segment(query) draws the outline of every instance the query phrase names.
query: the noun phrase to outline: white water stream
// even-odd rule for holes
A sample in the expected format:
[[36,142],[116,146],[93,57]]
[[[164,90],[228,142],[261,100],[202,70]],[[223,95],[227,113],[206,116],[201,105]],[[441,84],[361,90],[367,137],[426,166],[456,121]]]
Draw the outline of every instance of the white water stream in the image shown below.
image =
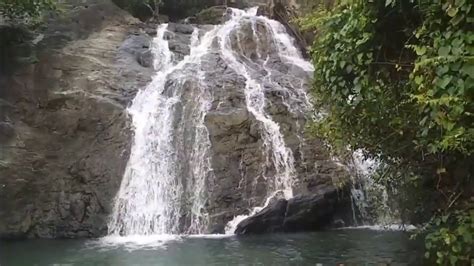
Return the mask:
[[[206,54],[213,36],[206,34],[199,41],[199,32],[195,28],[191,40],[191,53],[178,63],[174,62],[173,57],[165,37],[168,24],[160,25],[152,48],[157,72],[149,86],[137,94],[129,110],[132,116],[135,135],[127,168],[116,201],[112,218],[109,227],[109,233],[113,235],[139,235],[178,234],[183,230],[179,228],[183,207],[182,203],[185,189],[182,181],[178,148],[182,147],[182,139],[175,138],[181,135],[175,128],[182,129],[184,125],[174,126],[178,104],[181,100],[183,83],[179,83],[189,77],[189,71],[196,71],[196,67],[200,65],[201,57]],[[191,220],[191,225],[185,230],[191,233],[201,233],[206,222],[206,215],[203,211],[205,180],[212,170],[209,161],[205,158],[209,151],[210,143],[203,119],[211,101],[204,91],[199,95],[196,106],[191,114],[198,119],[185,126],[194,128],[194,144],[187,152],[191,152],[190,163],[190,171],[184,173],[188,183],[193,184]],[[172,80],[176,85],[171,88],[171,95],[165,92],[167,88],[166,82]],[[198,78],[199,87],[206,88],[202,80]]]
[[[293,197],[293,187],[295,179],[295,170],[293,153],[286,145],[279,124],[272,120],[271,116],[265,110],[267,104],[264,91],[264,83],[269,83],[275,86],[282,88],[279,84],[271,79],[271,70],[267,69],[266,65],[269,58],[264,58],[264,68],[268,73],[262,80],[252,76],[253,69],[251,64],[247,63],[249,58],[240,59],[238,55],[232,49],[232,42],[230,38],[232,31],[238,29],[241,24],[242,20],[249,20],[252,25],[253,35],[258,39],[257,24],[264,25],[268,32],[269,36],[265,36],[275,43],[280,57],[289,64],[297,65],[307,71],[312,71],[313,67],[310,63],[304,60],[301,55],[295,47],[291,38],[286,32],[285,28],[280,23],[261,16],[256,16],[257,11],[256,7],[246,12],[238,10],[233,10],[232,17],[222,28],[219,34],[219,41],[223,57],[230,67],[246,79],[245,90],[245,96],[248,111],[260,122],[262,129],[262,137],[268,162],[271,161],[276,172],[272,178],[272,184],[267,184],[271,188],[263,205],[255,207],[250,211],[249,215],[241,215],[237,216],[226,225],[226,234],[233,234],[238,224],[247,217],[254,215],[269,204],[272,199],[280,194],[286,199]],[[303,89],[298,96],[304,96],[303,101],[307,100]],[[261,58],[259,43],[257,40],[257,50]],[[239,47],[240,52],[244,48]]]

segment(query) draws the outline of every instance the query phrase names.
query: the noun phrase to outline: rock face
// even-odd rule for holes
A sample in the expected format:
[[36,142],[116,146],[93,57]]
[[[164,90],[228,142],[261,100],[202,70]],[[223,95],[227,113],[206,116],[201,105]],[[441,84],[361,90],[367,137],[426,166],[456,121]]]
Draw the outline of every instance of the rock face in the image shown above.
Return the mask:
[[[107,221],[128,160],[131,142],[130,118],[125,110],[139,89],[147,85],[154,72],[149,36],[141,32],[156,33],[154,27],[141,30],[142,24],[106,0],[69,0],[63,18],[52,17],[45,30],[30,38],[21,51],[11,48],[16,56],[10,60],[9,55],[2,53],[0,76],[0,238],[22,238],[97,237],[107,233]],[[296,180],[294,191],[298,196],[292,199],[276,201],[259,214],[245,221],[239,226],[238,233],[251,233],[324,229],[337,219],[351,222],[336,211],[347,212],[348,195],[337,191],[346,185],[348,175],[345,169],[333,161],[321,141],[303,137],[305,113],[295,111],[283,100],[300,88],[310,86],[309,74],[298,67],[287,67],[271,45],[258,46],[252,34],[253,29],[250,24],[232,38],[232,47],[241,49],[243,56],[257,62],[262,54],[266,55],[268,67],[279,86],[265,85],[266,111],[279,126],[287,146],[293,154]],[[209,215],[209,232],[222,233],[226,223],[238,215],[245,214],[254,206],[262,206],[271,188],[267,186],[266,178],[275,175],[276,170],[270,166],[264,152],[264,143],[259,122],[248,110],[244,93],[245,79],[229,67],[216,50],[203,57],[204,82],[212,89],[212,103],[205,117],[205,122],[211,143],[212,178],[208,179],[208,199],[205,207]],[[178,60],[189,54],[193,27],[187,24],[169,23],[168,32],[169,48]],[[191,82],[180,84],[169,84],[170,89],[183,85],[182,112],[186,114],[185,105],[194,103],[199,84]],[[225,19],[225,9],[215,7],[213,18]],[[212,30],[213,25],[198,25],[202,33]],[[261,37],[267,36],[263,25],[255,25]],[[268,69],[256,68],[254,72],[263,77],[267,74]],[[271,43],[270,40],[261,39],[262,43]],[[283,91],[282,86],[291,88]]]
[[238,224],[235,233],[240,235],[282,232],[312,231],[344,226],[353,224],[352,218],[349,214],[351,213],[350,199],[349,192],[345,191],[339,191],[333,188],[326,188],[310,194],[297,196],[289,200],[282,199],[272,203],[257,214],[244,220]]
[[128,156],[130,141],[129,119],[125,109],[139,88],[147,84],[153,72],[147,54],[150,43],[150,37],[139,33],[139,22],[109,2],[89,0],[85,1],[68,1],[64,8],[67,12],[60,17],[51,17],[43,31],[39,31],[22,45],[8,48],[9,54],[4,54],[2,49],[0,72],[0,238],[38,237],[43,238],[72,237],[92,237],[106,234],[106,219],[110,212],[112,200],[119,187]]

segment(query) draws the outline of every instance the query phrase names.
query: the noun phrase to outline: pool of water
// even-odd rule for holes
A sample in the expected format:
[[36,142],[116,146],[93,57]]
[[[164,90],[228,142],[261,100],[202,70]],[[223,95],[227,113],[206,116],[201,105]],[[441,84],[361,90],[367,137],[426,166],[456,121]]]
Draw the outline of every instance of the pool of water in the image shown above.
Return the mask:
[[420,243],[409,240],[408,233],[393,231],[378,231],[363,229],[353,229],[351,230],[337,230],[324,232],[293,234],[281,234],[239,237],[233,236],[161,236],[118,238],[108,238],[92,240],[41,240],[7,241],[0,242],[0,266],[31,265],[316,265],[320,264],[325,265],[420,265],[422,256]]

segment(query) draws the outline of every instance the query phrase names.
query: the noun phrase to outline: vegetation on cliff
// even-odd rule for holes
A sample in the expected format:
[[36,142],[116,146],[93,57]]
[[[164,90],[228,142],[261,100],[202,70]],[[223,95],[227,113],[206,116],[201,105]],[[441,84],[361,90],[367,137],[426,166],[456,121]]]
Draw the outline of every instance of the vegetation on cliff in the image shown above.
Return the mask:
[[463,0],[448,1],[400,0],[374,1],[351,0],[337,3],[331,8],[319,7],[310,15],[300,21],[303,28],[315,30],[317,37],[310,50],[315,67],[313,91],[316,109],[326,110],[325,115],[311,126],[311,131],[327,140],[338,154],[349,150],[363,150],[366,156],[378,159],[382,163],[376,181],[385,186],[398,199],[405,221],[429,224],[424,232],[426,247],[426,257],[440,264],[457,264],[468,263],[473,257],[474,222],[472,168],[474,145],[473,113],[474,109],[474,64],[473,3]]
[[151,18],[157,18],[160,12],[160,8],[162,4],[162,0],[113,0],[114,3],[121,8],[128,11],[134,16],[142,20],[145,20]]
[[0,0],[0,20],[3,18],[9,21],[13,21],[17,22],[20,21],[30,23],[35,22],[41,15],[45,11],[50,10],[54,10],[56,6],[56,0]]

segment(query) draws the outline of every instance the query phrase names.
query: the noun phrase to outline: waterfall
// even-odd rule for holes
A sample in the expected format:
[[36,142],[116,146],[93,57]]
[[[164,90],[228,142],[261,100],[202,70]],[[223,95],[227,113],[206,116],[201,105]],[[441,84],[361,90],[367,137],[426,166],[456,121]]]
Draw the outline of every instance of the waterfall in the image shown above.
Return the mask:
[[[245,98],[248,111],[259,121],[263,130],[262,136],[267,154],[271,156],[271,159],[276,169],[276,175],[274,178],[274,193],[282,191],[285,197],[292,197],[292,187],[294,175],[294,164],[292,152],[285,144],[278,124],[272,120],[270,116],[265,111],[266,103],[263,86],[261,82],[251,76],[252,69],[251,66],[245,64],[245,60],[240,60],[234,50],[232,50],[232,46],[230,38],[231,32],[237,28],[242,18],[247,15],[249,19],[256,19],[255,14],[256,10],[253,9],[247,13],[233,11],[231,21],[225,24],[219,34],[219,40],[223,57],[231,68],[244,77],[246,81],[245,88]],[[242,51],[242,47],[237,47]],[[241,44],[238,40],[237,44]]]
[[[212,147],[205,119],[207,112],[212,108],[213,96],[212,87],[207,84],[204,68],[206,54],[218,54],[227,66],[245,79],[244,91],[246,108],[259,124],[266,162],[263,168],[272,169],[273,174],[265,176],[267,188],[266,201],[252,210],[254,214],[276,197],[292,198],[296,177],[295,160],[292,150],[286,145],[283,131],[267,110],[269,104],[265,94],[267,87],[275,88],[283,92],[282,101],[295,116],[303,114],[308,104],[307,96],[301,88],[293,89],[286,86],[280,80],[271,62],[277,61],[288,67],[288,71],[300,71],[306,75],[313,70],[311,64],[303,59],[282,24],[257,14],[257,8],[247,10],[229,9],[229,18],[224,24],[216,26],[206,32],[195,27],[191,37],[190,53],[179,61],[170,50],[167,38],[168,24],[160,25],[152,46],[156,73],[151,83],[137,94],[128,110],[133,121],[134,137],[130,156],[109,224],[109,235],[203,234],[207,230],[209,214],[206,209],[209,180],[213,179],[211,156]],[[256,55],[241,45],[249,35],[256,44]],[[240,216],[230,223],[235,225]],[[296,83],[299,77],[295,74]]]
[[[265,110],[267,106],[264,90],[266,85],[282,88],[295,98],[301,99],[303,103],[308,103],[304,90],[297,91],[296,95],[286,88],[282,87],[278,82],[271,77],[272,70],[267,67],[269,57],[263,57],[259,44],[260,37],[256,27],[257,23],[264,25],[268,32],[268,38],[274,42],[279,56],[285,63],[297,65],[306,71],[310,72],[314,69],[310,63],[304,60],[292,42],[283,25],[277,22],[261,16],[256,16],[257,8],[244,12],[237,10],[233,10],[231,20],[224,25],[219,34],[219,41],[223,58],[233,70],[245,78],[246,82],[244,90],[247,109],[259,122],[262,130],[262,137],[268,164],[272,164],[275,169],[274,177],[267,177],[267,185],[270,189],[263,206],[258,206],[252,209],[249,215],[239,215],[229,222],[226,228],[226,233],[232,233],[240,221],[257,213],[266,206],[276,197],[283,197],[287,199],[293,197],[293,187],[295,180],[295,169],[293,152],[286,145],[280,127]],[[252,59],[244,56],[244,49],[238,45],[242,42],[237,41],[237,47],[240,53],[236,53],[232,47],[232,33],[242,25],[242,20],[249,20],[252,26],[253,34],[257,40],[257,58],[263,60],[263,67],[267,74],[262,79],[252,75],[254,71]]]
[[[117,196],[109,229],[109,234],[132,235],[177,234],[183,231],[180,219],[185,211],[183,202],[186,191],[185,180],[192,189],[192,194],[189,200],[192,201],[192,208],[190,224],[184,231],[191,233],[200,233],[205,229],[206,215],[204,208],[206,178],[212,173],[208,156],[210,143],[203,119],[211,101],[205,90],[205,83],[198,77],[196,82],[201,90],[196,98],[196,106],[187,106],[192,110],[184,112],[181,105],[184,84],[191,73],[199,71],[201,57],[205,55],[212,39],[208,33],[200,39],[197,27],[192,34],[190,55],[176,63],[165,36],[168,24],[159,26],[152,48],[155,60],[156,74],[148,87],[138,93],[128,111],[131,115],[135,134],[129,160],[121,186]],[[183,168],[182,155],[190,155],[188,171]],[[184,142],[189,137],[194,144],[189,151]],[[193,118],[177,117],[180,112]]]

